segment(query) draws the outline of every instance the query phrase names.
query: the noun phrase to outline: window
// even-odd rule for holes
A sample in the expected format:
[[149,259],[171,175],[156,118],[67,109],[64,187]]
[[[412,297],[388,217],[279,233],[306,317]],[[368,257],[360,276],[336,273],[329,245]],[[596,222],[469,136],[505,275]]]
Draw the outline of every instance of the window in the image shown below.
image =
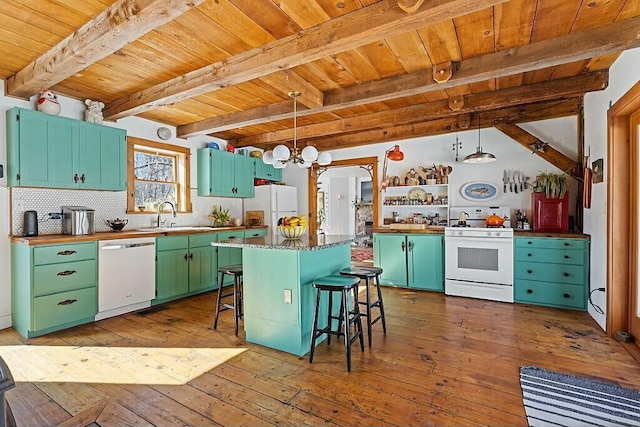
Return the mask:
[[191,206],[189,190],[190,186],[190,169],[189,164],[190,152],[189,148],[130,137],[128,137],[128,204],[127,213],[156,212],[158,205],[164,201],[171,201],[179,212],[191,212]]

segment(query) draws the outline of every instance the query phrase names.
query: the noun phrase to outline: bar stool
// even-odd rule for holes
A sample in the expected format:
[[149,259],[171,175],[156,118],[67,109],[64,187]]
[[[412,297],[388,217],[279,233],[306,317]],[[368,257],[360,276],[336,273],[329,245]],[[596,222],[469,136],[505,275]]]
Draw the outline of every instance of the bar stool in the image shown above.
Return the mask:
[[[220,311],[234,310],[235,324],[235,335],[238,336],[238,319],[242,317],[242,296],[241,285],[243,270],[242,264],[236,264],[219,267],[218,272],[220,275],[220,281],[218,291],[214,324],[214,330],[216,330]],[[225,275],[232,275],[233,277],[232,291],[223,295],[223,287]],[[223,303],[221,300],[228,297],[233,297],[233,304]]]
[[[327,334],[327,342],[330,346],[331,335],[344,336],[345,351],[347,364],[347,370],[351,372],[351,344],[359,338],[361,350],[364,351],[364,342],[360,311],[357,296],[357,290],[360,279],[353,277],[349,277],[337,275],[331,275],[318,278],[311,284],[316,290],[316,301],[314,309],[313,324],[309,362],[312,363],[316,344],[316,340],[324,334]],[[323,291],[328,293],[328,302],[327,325],[323,328],[318,328],[318,318],[321,295]],[[339,315],[333,315],[333,292],[341,292],[341,302]],[[353,309],[349,309],[349,292],[353,292]],[[336,330],[332,329],[332,320],[338,320],[338,326]],[[356,330],[355,335],[351,336],[351,325],[356,325]]]
[[[346,276],[354,277],[365,281],[366,289],[366,297],[365,301],[358,301],[358,303],[366,307],[365,313],[361,314],[367,318],[368,332],[368,338],[369,346],[371,346],[372,340],[372,333],[371,326],[381,319],[384,333],[386,333],[386,323],[383,302],[379,277],[383,271],[383,269],[379,267],[369,267],[359,266],[354,267],[346,268],[340,271],[340,274]],[[370,279],[374,279],[375,284],[377,291],[377,301],[371,302]],[[378,317],[372,318],[371,308],[379,308]]]

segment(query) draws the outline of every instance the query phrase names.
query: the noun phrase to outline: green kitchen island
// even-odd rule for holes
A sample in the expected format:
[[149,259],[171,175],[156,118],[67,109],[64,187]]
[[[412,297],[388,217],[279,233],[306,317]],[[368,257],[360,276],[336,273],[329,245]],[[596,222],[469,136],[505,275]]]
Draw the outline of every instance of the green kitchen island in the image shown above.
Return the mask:
[[[338,273],[341,269],[351,266],[350,243],[354,241],[354,237],[337,235],[303,236],[299,239],[285,239],[280,236],[269,236],[211,242],[212,246],[223,247],[242,248],[244,320],[244,328],[247,341],[300,356],[309,352],[315,300],[315,293],[311,283],[318,277]],[[322,301],[322,310],[326,311],[327,301]],[[321,325],[324,319],[318,319]]]

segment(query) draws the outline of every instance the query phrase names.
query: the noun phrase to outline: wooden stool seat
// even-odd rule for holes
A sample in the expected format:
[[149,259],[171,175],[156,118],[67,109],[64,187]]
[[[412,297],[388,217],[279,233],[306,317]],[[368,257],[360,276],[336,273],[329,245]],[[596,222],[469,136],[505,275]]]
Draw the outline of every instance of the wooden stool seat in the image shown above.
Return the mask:
[[[353,277],[365,281],[366,290],[365,295],[365,301],[358,301],[358,303],[365,306],[365,312],[361,314],[367,318],[367,333],[369,346],[372,346],[372,325],[380,320],[383,327],[383,332],[386,333],[386,321],[379,277],[384,270],[379,267],[370,267],[358,266],[342,269],[339,274],[348,277]],[[370,279],[374,279],[377,292],[377,301],[371,301]],[[376,308],[380,311],[377,316],[373,317],[371,312],[372,308]]]
[[[218,318],[221,311],[234,310],[235,324],[235,335],[238,336],[238,319],[243,317],[242,308],[242,292],[241,287],[243,268],[241,264],[233,264],[219,267],[218,272],[220,276],[220,280],[217,297],[215,318],[214,323],[214,330],[217,329]],[[232,285],[233,289],[229,293],[223,294],[224,279],[226,274],[233,276],[233,281]],[[222,302],[222,298],[233,297],[233,304]]]
[[[317,339],[327,333],[327,342],[330,346],[331,335],[344,336],[345,351],[347,364],[347,370],[351,372],[351,345],[359,338],[361,350],[364,351],[364,344],[361,317],[358,301],[357,292],[358,285],[361,280],[356,277],[351,277],[339,275],[332,275],[319,278],[314,281],[312,285],[316,290],[316,301],[314,309],[312,334],[311,335],[311,344],[309,362],[312,363]],[[321,296],[321,292],[328,292],[328,302],[327,325],[322,328],[318,328],[318,319]],[[340,310],[338,315],[333,314],[333,292],[341,292],[341,298]],[[353,292],[353,309],[349,309],[349,292]],[[355,335],[351,336],[351,325],[355,325],[356,329]],[[333,320],[338,320],[337,330],[332,328]]]

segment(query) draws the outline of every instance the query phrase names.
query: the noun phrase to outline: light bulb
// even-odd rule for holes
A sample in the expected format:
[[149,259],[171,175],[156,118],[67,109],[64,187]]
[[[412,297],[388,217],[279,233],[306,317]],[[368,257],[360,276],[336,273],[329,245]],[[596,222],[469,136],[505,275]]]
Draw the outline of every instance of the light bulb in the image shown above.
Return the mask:
[[272,150],[268,150],[264,152],[262,157],[263,163],[270,165],[273,165],[275,161]]
[[324,151],[319,153],[317,161],[319,165],[325,166],[330,164],[332,160],[332,155],[328,152]]
[[274,168],[277,169],[282,169],[286,167],[286,163],[279,160],[276,160],[273,165]]
[[301,153],[302,159],[306,162],[311,162],[315,161],[318,157],[318,150],[313,146],[305,146],[302,151]]
[[285,145],[280,144],[276,146],[273,150],[273,157],[277,160],[284,161],[288,160],[290,155],[290,151],[288,147]]

